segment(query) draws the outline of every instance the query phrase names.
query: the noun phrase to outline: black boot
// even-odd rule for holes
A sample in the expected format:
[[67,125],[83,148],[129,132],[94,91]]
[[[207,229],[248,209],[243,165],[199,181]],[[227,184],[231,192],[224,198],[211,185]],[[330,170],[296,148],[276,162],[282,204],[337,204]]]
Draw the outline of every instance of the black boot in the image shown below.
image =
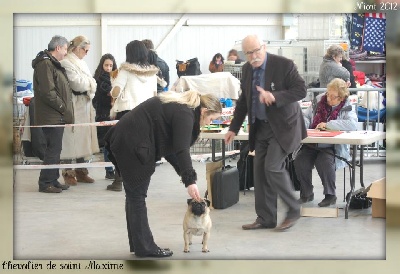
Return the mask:
[[106,171],[105,179],[115,180],[113,179],[115,179],[115,175],[114,170],[110,170],[112,171]]
[[115,178],[112,184],[111,184],[107,186],[107,190],[114,191],[122,191],[122,178],[117,171],[116,173],[115,171]]

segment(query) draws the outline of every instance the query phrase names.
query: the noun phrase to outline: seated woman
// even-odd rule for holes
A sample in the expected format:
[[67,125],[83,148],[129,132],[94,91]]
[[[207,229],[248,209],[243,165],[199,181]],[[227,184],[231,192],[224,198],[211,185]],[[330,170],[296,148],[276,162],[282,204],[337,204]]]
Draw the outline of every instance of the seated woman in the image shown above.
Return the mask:
[[220,53],[218,53],[214,55],[209,65],[209,70],[211,73],[220,72],[224,71],[224,59]]
[[228,53],[228,55],[227,60],[232,61],[236,62],[234,63],[236,64],[240,64],[245,61],[243,61],[243,60],[239,58],[238,53],[236,49],[231,49]]
[[[336,155],[348,159],[350,158],[349,145],[339,144],[307,144],[302,147],[295,158],[294,163],[296,174],[300,182],[300,203],[305,203],[313,200],[314,196],[312,180],[312,169],[315,166],[323,184],[325,198],[317,205],[324,207],[335,204],[337,199],[335,182],[336,180],[336,170],[340,168],[345,167],[346,163],[333,155]],[[330,130],[340,130],[353,131],[357,129],[357,115],[350,104],[348,97],[349,93],[346,81],[335,77],[327,86],[327,93],[317,96],[317,104],[314,116],[312,106],[309,107],[304,114],[305,123],[307,128],[313,129]]]

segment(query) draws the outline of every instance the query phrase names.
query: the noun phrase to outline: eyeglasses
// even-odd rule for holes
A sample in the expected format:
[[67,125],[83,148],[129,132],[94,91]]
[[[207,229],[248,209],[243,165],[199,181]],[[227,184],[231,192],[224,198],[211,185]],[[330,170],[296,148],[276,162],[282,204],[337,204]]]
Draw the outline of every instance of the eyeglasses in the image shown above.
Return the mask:
[[261,45],[259,48],[252,51],[250,51],[244,52],[246,53],[244,54],[249,56],[254,54],[254,53],[258,54],[264,45]]
[[338,96],[331,94],[330,94],[327,92],[324,94],[331,99],[334,100],[340,98],[339,94]]
[[84,50],[86,54],[88,53],[89,49],[82,48],[82,50]]

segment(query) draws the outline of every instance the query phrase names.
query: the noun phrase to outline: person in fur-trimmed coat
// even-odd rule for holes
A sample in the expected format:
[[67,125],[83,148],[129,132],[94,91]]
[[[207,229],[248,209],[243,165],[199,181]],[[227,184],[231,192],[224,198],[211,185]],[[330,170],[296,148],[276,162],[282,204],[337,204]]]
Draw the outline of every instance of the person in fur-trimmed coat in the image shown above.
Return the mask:
[[[157,74],[159,70],[157,67],[148,63],[148,51],[143,42],[135,40],[127,44],[126,49],[126,62],[121,64],[118,75],[113,84],[112,97],[115,99],[112,111],[116,113],[116,119],[118,120],[127,112],[131,110],[141,103],[150,98],[157,95]],[[112,112],[110,116],[114,116]]]
[[[68,47],[68,55],[61,61],[61,65],[65,68],[72,91],[72,98],[74,110],[75,124],[88,123],[95,122],[95,111],[91,102],[94,97],[97,85],[95,80],[92,75],[87,64],[83,59],[88,53],[90,49],[90,41],[84,36],[76,36],[70,43]],[[77,126],[75,127],[69,127],[65,128],[62,147],[61,159],[71,160],[76,159],[76,163],[83,163],[86,157],[90,157],[95,153],[99,152],[99,148],[97,136],[97,130],[95,126]],[[69,185],[75,185],[79,182],[86,183],[93,183],[94,179],[88,176],[88,168],[76,168],[75,170],[67,169],[62,170],[65,183]]]
[[[112,85],[111,95],[114,99],[112,108],[110,112],[111,119],[119,120],[128,112],[146,100],[157,95],[157,74],[159,70],[158,67],[149,64],[148,59],[148,50],[143,42],[135,40],[127,44],[126,49],[126,62],[122,63],[118,71],[118,75]],[[113,183],[107,186],[107,190],[116,191],[122,191],[122,179],[117,169]]]

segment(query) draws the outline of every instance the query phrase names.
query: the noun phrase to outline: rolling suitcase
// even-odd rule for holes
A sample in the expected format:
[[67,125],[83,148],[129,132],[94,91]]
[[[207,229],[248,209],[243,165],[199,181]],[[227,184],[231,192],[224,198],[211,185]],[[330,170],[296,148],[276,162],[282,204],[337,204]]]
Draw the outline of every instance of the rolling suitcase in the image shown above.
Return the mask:
[[224,209],[229,207],[235,204],[239,201],[239,172],[237,168],[228,165],[224,167],[220,170],[216,171],[213,177],[212,184],[212,204],[215,209]]

